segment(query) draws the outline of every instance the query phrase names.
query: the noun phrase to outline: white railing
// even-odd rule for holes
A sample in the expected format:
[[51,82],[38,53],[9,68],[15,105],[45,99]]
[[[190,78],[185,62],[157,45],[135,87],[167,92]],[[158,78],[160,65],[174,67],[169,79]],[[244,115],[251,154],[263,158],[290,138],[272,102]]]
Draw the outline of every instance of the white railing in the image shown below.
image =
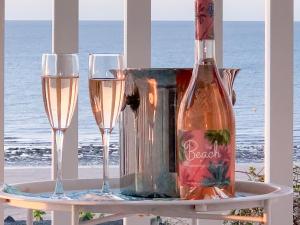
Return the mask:
[[149,68],[151,65],[151,0],[124,0],[124,50],[127,66],[133,68],[140,67]]
[[[266,181],[291,186],[292,182],[292,152],[293,108],[293,0],[266,0],[265,60],[266,67],[265,82],[265,154]],[[151,0],[125,0],[124,8],[125,12],[124,22],[125,28],[124,46],[128,67],[151,67]],[[78,52],[78,0],[53,0],[53,52]],[[0,181],[3,181],[4,165],[4,146],[3,142],[4,128],[4,26],[4,0],[0,0],[0,149]],[[78,174],[77,142],[78,136],[77,111],[71,126],[66,136],[64,157],[69,160],[63,165],[64,178],[76,178]],[[292,202],[290,198],[280,201],[280,208],[276,205],[272,204],[272,225],[292,225]],[[217,37],[216,44],[217,60],[220,67],[223,63],[223,43],[222,39],[223,31],[222,27],[223,21],[223,0],[216,0],[216,31]],[[59,213],[54,213],[54,224],[69,224],[70,216]],[[124,220],[127,225],[137,224],[141,225],[149,223],[144,221],[137,222],[136,218]],[[3,225],[3,208],[0,206],[0,225]],[[221,224],[218,222],[198,221],[198,224]]]
[[[79,43],[79,4],[78,0],[53,0],[53,4],[52,37],[52,51],[55,53],[78,53],[79,49],[78,47]],[[64,163],[62,164],[63,178],[67,179],[78,178],[78,106],[77,106],[70,126],[66,133],[64,141],[64,148],[63,155]],[[52,220],[54,225],[71,224],[71,216],[66,213],[60,212],[53,212],[52,216]],[[56,172],[55,170],[56,166],[54,165],[57,161],[56,160],[56,151],[52,151],[52,179]]]
[[[124,0],[124,51],[126,62],[126,66],[130,68],[147,68],[151,67],[151,0]],[[143,225],[149,225],[150,219],[147,217],[132,216],[123,220],[125,225],[132,225],[136,224]]]
[[[216,59],[218,67],[221,68],[223,67],[223,0],[216,0],[215,3],[215,17],[214,24],[215,34],[216,54]],[[224,223],[220,221],[202,220],[193,220],[192,223],[192,225],[221,225]]]
[[[265,168],[266,182],[273,182],[278,184],[292,186],[292,167],[293,161],[292,157],[293,151],[293,54],[294,56],[293,41],[294,34],[293,29],[294,21],[293,17],[294,13],[293,5],[295,0],[265,0],[265,92]],[[272,204],[271,207],[272,212],[271,217],[272,225],[289,225],[293,223],[292,218],[292,198],[285,198],[278,205]]]
[[[5,13],[4,0],[0,0],[0,183],[4,183],[4,29]],[[3,207],[0,203],[0,225],[3,225],[4,221],[3,223],[4,213]]]

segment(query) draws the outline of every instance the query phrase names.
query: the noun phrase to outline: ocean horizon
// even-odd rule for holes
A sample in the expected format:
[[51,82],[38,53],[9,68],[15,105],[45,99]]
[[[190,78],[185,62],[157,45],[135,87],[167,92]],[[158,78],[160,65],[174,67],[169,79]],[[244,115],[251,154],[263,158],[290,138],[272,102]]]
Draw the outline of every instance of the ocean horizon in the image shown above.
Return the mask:
[[[5,75],[5,138],[6,166],[47,166],[51,164],[50,160],[51,152],[51,131],[43,106],[40,77],[41,65],[41,54],[51,52],[51,21],[14,21],[8,20],[6,24]],[[264,134],[264,22],[230,22],[224,21],[224,67],[242,69],[235,82],[235,90],[237,94],[237,102],[235,106],[237,137],[237,162],[263,162]],[[79,26],[80,83],[79,98],[79,161],[81,165],[98,165],[101,160],[101,148],[100,135],[91,111],[88,95],[87,72],[87,57],[90,52],[123,52],[123,21],[80,21]],[[175,67],[184,68],[193,66],[194,54],[194,26],[192,21],[152,21],[152,67]],[[294,159],[300,161],[300,73],[300,22],[295,22],[295,50],[294,77],[295,81],[294,92],[295,99],[294,104]],[[114,166],[118,163],[118,129],[115,129],[112,136],[111,162]]]

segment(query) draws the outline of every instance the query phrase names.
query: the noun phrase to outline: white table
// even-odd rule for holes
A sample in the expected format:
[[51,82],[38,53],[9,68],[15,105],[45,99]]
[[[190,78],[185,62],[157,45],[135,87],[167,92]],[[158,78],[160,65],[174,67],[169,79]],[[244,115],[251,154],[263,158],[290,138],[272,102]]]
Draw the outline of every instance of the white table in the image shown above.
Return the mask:
[[[280,198],[292,194],[292,189],[290,188],[270,184],[240,181],[236,182],[236,191],[244,196],[227,199],[217,200],[178,200],[180,199],[166,200],[162,199],[137,201],[129,200],[93,201],[89,200],[56,200],[48,198],[43,198],[26,195],[48,192],[52,192],[54,188],[54,181],[45,181],[43,182],[36,182],[11,185],[26,194],[18,193],[7,193],[3,191],[0,192],[0,198],[6,205],[22,208],[29,209],[27,223],[32,225],[32,209],[70,212],[72,216],[72,225],[93,225],[105,222],[124,218],[130,215],[143,214],[149,214],[167,217],[177,217],[197,219],[222,220],[260,222],[269,225],[271,224],[269,214],[269,210],[271,201],[276,201]],[[64,180],[64,186],[66,190],[78,191],[89,189],[96,189],[101,186],[101,180],[97,179],[81,179],[77,180]],[[263,207],[265,214],[261,217],[254,217],[232,216],[228,212],[233,209],[239,209],[252,208],[254,207]],[[79,212],[84,212],[89,211],[97,213],[111,214],[110,215],[89,221],[79,222]],[[113,187],[118,187],[118,179],[110,181]]]

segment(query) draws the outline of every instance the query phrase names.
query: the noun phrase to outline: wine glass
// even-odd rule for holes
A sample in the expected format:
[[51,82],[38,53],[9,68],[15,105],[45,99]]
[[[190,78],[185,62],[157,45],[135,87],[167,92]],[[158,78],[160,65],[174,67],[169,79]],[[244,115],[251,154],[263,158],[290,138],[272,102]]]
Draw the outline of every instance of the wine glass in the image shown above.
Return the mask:
[[120,113],[124,97],[125,79],[122,69],[123,69],[123,56],[119,54],[90,54],[89,59],[89,87],[90,101],[93,113],[101,134],[102,135],[103,151],[103,180],[102,189],[99,196],[114,197],[112,194],[109,183],[109,148],[110,136]]
[[51,198],[59,199],[63,199],[67,198],[64,193],[62,178],[62,156],[64,136],[67,129],[70,125],[77,102],[79,74],[79,66],[77,54],[43,54],[42,59],[42,90],[45,110],[55,138],[53,145],[57,152],[57,166],[56,183],[54,192]]

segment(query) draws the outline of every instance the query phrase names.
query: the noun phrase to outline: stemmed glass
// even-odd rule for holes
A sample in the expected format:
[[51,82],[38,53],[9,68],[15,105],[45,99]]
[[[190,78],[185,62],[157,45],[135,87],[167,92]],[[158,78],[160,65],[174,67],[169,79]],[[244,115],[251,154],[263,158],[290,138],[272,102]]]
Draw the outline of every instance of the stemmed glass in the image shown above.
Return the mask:
[[62,178],[62,158],[64,134],[70,125],[77,102],[79,74],[79,69],[78,56],[75,54],[43,54],[42,59],[42,88],[45,110],[55,138],[53,145],[57,152],[57,170],[55,190],[51,198],[62,199],[66,198],[63,187]]
[[125,79],[123,72],[123,56],[119,54],[90,54],[89,59],[89,87],[90,101],[93,113],[101,134],[102,135],[103,151],[103,180],[102,189],[99,196],[114,197],[112,194],[109,183],[109,151],[110,135],[114,127],[120,113],[124,97]]

